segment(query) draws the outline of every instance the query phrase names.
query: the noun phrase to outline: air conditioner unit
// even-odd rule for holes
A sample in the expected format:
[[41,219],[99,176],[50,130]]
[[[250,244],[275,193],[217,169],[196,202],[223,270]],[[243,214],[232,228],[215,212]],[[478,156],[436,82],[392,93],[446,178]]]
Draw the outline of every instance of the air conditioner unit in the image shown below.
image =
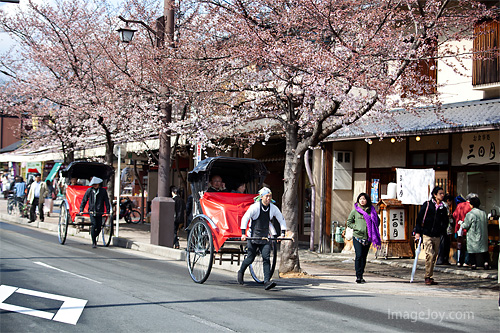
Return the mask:
[[353,186],[352,185],[353,154],[352,151],[334,151],[333,158],[333,190],[352,190]]

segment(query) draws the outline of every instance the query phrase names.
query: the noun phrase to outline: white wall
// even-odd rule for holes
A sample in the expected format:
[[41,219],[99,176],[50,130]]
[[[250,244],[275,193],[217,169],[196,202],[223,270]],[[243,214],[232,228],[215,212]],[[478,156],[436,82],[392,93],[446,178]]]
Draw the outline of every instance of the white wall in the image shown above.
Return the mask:
[[[446,104],[474,100],[479,100],[483,98],[483,91],[479,90],[473,90],[472,81],[472,59],[466,59],[466,57],[471,57],[468,55],[463,58],[463,64],[460,64],[456,59],[446,58],[438,60],[437,70],[438,91],[441,95],[442,104]],[[464,46],[466,50],[472,50],[472,41],[461,42],[449,43],[448,46],[453,47],[457,47],[463,50]],[[466,75],[460,75],[459,73],[464,74]]]

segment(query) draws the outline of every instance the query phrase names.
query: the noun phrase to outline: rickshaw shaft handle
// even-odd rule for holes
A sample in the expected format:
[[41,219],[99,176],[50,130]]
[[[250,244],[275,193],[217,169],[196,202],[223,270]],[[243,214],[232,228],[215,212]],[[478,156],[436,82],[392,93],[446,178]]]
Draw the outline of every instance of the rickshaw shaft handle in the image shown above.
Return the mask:
[[[246,240],[283,240],[294,240],[291,238],[277,238],[259,237],[247,237]],[[231,237],[226,240],[228,241],[241,241],[241,238],[239,237]]]

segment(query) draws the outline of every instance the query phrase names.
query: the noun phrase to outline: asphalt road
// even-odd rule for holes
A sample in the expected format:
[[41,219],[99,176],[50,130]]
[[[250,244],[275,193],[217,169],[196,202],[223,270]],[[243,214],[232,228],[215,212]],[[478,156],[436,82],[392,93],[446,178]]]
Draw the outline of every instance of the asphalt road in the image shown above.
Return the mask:
[[342,271],[337,271],[338,277],[318,279],[279,279],[277,288],[267,291],[247,277],[245,287],[236,283],[234,274],[214,269],[206,283],[201,285],[193,283],[188,274],[185,263],[120,248],[91,248],[88,241],[70,237],[65,245],[59,245],[56,234],[48,232],[0,222],[0,332],[219,332],[224,331],[247,332],[318,332],[338,330],[355,331],[465,331],[498,332],[499,322],[498,299],[490,294],[475,295],[472,289],[463,294],[455,288],[427,289],[419,287],[411,293],[404,292],[409,286],[393,278],[381,277],[376,284],[357,285],[341,277]]

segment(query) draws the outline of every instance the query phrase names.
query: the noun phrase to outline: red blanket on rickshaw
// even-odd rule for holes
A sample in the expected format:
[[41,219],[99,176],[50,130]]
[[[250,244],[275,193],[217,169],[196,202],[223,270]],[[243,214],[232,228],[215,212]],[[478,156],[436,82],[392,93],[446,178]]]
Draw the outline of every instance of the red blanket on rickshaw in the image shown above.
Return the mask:
[[[69,212],[71,217],[71,221],[74,222],[76,216],[80,211],[80,206],[84,195],[86,191],[91,186],[73,185],[69,185],[66,189],[66,199],[68,202],[69,208]],[[84,209],[84,212],[88,212],[88,201]]]
[[208,216],[216,225],[215,231],[213,228],[213,240],[215,252],[219,250],[219,249],[229,237],[241,237],[241,231],[240,227],[242,218],[249,207],[254,201],[255,194],[228,193],[206,192],[200,200],[201,207],[204,214]]

